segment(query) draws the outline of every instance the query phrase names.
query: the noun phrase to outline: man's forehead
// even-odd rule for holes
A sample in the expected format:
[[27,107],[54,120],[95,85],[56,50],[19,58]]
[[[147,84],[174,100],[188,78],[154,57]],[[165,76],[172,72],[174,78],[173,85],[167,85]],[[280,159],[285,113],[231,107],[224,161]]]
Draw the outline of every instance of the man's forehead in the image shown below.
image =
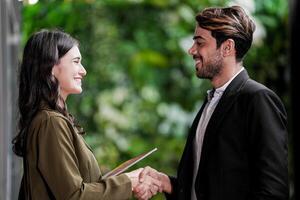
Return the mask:
[[201,27],[197,25],[195,29],[194,35],[194,39],[201,38],[206,39],[212,37],[211,32],[211,31],[204,29]]

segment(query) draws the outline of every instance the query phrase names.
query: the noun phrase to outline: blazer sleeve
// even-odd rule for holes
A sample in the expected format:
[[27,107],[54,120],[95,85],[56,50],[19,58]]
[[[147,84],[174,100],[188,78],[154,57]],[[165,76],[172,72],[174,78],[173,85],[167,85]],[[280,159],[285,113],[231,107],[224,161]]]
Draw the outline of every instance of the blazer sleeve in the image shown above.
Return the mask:
[[175,177],[169,176],[169,177],[171,184],[172,188],[172,192],[171,194],[165,193],[164,193],[167,200],[174,200],[178,199],[177,196],[178,196],[177,194],[178,190],[177,183],[177,178]]
[[280,100],[271,90],[260,90],[254,94],[248,108],[250,113],[247,120],[250,139],[249,149],[251,169],[250,167],[251,175],[251,195],[248,199],[255,200],[270,199],[287,200],[289,195],[288,176],[288,161],[287,122],[285,109]]
[[85,199],[94,200],[109,199],[114,200],[129,199],[131,196],[131,183],[129,179],[125,174],[92,183],[85,183],[82,178],[78,166],[78,161],[73,143],[73,135],[65,119],[55,116],[51,116],[41,124],[41,131],[38,137],[38,168],[44,180],[55,197],[55,199]]

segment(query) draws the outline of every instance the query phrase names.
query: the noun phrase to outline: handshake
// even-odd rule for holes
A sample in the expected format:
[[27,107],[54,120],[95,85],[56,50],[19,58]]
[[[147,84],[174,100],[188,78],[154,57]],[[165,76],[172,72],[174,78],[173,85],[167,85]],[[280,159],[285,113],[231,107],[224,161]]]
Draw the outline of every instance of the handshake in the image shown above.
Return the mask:
[[125,173],[129,178],[131,180],[132,186],[132,190],[134,194],[134,197],[140,200],[147,200],[158,193],[159,192],[163,192],[170,193],[172,192],[172,188],[170,180],[168,176],[167,175],[152,168],[147,166],[148,167],[138,169],[127,173]]

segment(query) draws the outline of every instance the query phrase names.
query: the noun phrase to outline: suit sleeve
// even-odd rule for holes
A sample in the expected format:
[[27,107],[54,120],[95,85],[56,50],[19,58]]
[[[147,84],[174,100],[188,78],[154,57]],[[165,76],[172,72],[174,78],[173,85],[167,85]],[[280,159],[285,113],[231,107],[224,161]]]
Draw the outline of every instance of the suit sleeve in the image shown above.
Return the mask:
[[177,194],[178,190],[177,185],[177,178],[170,176],[169,177],[171,184],[172,188],[172,192],[171,194],[165,193],[164,193],[167,200],[176,200],[177,198]]
[[101,181],[92,183],[85,183],[82,178],[78,167],[78,161],[73,143],[73,135],[66,121],[59,117],[55,117],[51,116],[42,123],[40,133],[38,137],[38,168],[49,189],[56,199],[83,199],[96,200],[109,199],[114,200],[129,199],[131,196],[131,183],[126,175],[121,175]]
[[287,200],[289,195],[288,178],[288,170],[287,125],[286,112],[279,98],[272,92],[268,90],[260,90],[253,95],[249,107],[248,124],[250,149],[249,154],[250,154],[251,174],[251,195],[248,199],[255,200],[267,200],[271,199],[282,200]]

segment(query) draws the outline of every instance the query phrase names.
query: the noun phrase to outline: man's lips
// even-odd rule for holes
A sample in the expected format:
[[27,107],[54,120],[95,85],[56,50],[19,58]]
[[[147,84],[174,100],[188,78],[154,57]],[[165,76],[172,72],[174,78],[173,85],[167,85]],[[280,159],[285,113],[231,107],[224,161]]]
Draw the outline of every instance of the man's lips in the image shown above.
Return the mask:
[[197,60],[193,60],[195,61],[195,65],[199,64],[200,62],[201,64],[201,60],[199,59],[195,59]]
[[194,58],[195,66],[197,66],[197,65],[202,63],[202,60],[199,58]]
[[193,59],[195,62],[197,64],[202,61],[201,57],[197,56],[193,56]]

